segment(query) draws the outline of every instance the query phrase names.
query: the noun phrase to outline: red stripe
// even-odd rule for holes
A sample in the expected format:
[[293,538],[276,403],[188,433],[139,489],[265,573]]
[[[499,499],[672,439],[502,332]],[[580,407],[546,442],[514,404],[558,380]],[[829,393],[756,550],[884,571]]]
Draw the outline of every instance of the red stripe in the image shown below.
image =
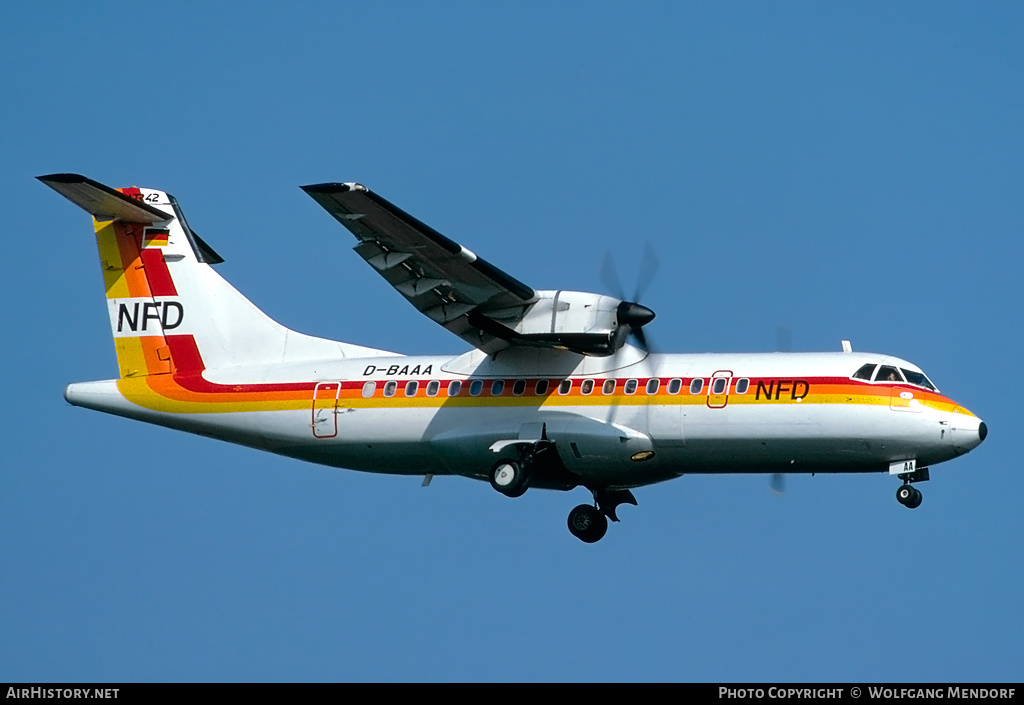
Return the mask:
[[[174,379],[184,390],[199,394],[223,393],[242,394],[255,394],[273,392],[293,392],[302,395],[313,394],[316,382],[237,384],[227,385],[210,382],[203,377],[205,366],[193,335],[183,334],[165,336],[175,370]],[[812,385],[831,387],[837,384],[863,386],[867,392],[876,392],[876,396],[883,397],[892,390],[888,387],[875,385],[842,377],[809,377],[803,380]],[[361,390],[365,381],[374,381],[379,384],[388,380],[370,380],[356,379],[341,382],[342,392],[354,393]],[[943,395],[912,387],[918,399],[954,403]],[[777,377],[750,378],[752,387],[757,380],[778,381]],[[552,385],[548,394],[543,396],[556,397],[557,385]],[[578,389],[583,379],[572,379],[574,389]],[[682,377],[684,387],[694,378]],[[420,386],[424,386],[430,379],[419,379]],[[827,389],[818,393],[835,393],[835,389]],[[467,397],[465,393],[459,393],[459,398]],[[696,400],[706,394],[692,396]],[[657,397],[665,394],[660,389]],[[687,394],[683,394],[683,398],[692,398]],[[528,381],[535,382],[535,378],[530,377]],[[670,378],[660,378],[663,383]],[[594,398],[600,398],[600,394],[594,394]],[[330,384],[331,391],[336,381]],[[623,378],[613,378],[620,382]],[[638,378],[641,382],[648,378]],[[243,401],[255,401],[251,398]]]
[[175,369],[175,380],[186,390],[199,393],[289,392],[311,392],[315,386],[313,382],[293,383],[224,385],[210,382],[201,377],[205,366],[193,336],[186,334],[180,335],[166,335],[165,339],[170,349],[172,361]]
[[146,248],[141,251],[142,260],[152,296],[178,296],[163,255],[163,251],[157,248]]
[[165,335],[165,339],[169,348],[176,375],[189,375],[201,373],[205,368],[204,364],[192,335]]

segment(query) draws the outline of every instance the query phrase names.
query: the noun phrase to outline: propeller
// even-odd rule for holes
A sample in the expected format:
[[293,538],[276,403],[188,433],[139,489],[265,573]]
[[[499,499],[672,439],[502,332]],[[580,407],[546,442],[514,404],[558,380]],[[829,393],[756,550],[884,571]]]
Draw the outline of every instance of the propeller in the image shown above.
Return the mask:
[[644,245],[636,290],[631,300],[627,300],[625,292],[618,274],[615,260],[610,251],[605,253],[600,270],[600,277],[607,290],[620,300],[616,313],[618,328],[615,335],[614,348],[618,349],[625,341],[626,337],[632,335],[643,350],[649,351],[648,340],[642,328],[656,317],[654,311],[639,303],[644,292],[653,280],[659,266],[658,260],[651,244],[648,240]]
[[[790,352],[792,347],[792,331],[787,325],[779,325],[776,329],[776,352]],[[773,473],[770,479],[770,488],[773,493],[779,496],[785,495],[785,475],[782,473]]]
[[[658,269],[658,260],[651,244],[648,240],[644,245],[636,289],[631,301],[626,299],[626,295],[619,276],[615,259],[610,251],[606,251],[601,264],[599,275],[606,291],[621,301],[616,308],[617,325],[611,345],[613,352],[619,350],[631,334],[638,346],[646,353],[650,352],[649,342],[643,330],[644,326],[655,318],[654,311],[638,302],[647,288],[651,283]],[[610,424],[614,422],[621,398],[617,395],[609,406],[606,422]]]

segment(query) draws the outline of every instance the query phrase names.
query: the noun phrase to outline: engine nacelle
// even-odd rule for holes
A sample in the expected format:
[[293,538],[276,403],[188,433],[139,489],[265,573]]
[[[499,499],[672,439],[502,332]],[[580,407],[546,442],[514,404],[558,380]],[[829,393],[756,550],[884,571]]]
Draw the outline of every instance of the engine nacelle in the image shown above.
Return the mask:
[[[637,331],[654,317],[654,313],[645,307],[608,296],[593,293],[560,290],[536,292],[539,298],[509,329],[517,342],[547,347],[562,348],[589,355],[609,355],[621,348],[630,332]],[[501,311],[487,313],[487,317],[502,324]],[[521,315],[521,308],[509,312],[509,318]]]
[[621,302],[613,297],[584,292],[568,291],[538,291],[539,300],[534,304],[516,327],[516,331],[524,335],[539,334],[555,334],[576,333],[602,335],[606,336],[614,332],[617,326],[616,308]]

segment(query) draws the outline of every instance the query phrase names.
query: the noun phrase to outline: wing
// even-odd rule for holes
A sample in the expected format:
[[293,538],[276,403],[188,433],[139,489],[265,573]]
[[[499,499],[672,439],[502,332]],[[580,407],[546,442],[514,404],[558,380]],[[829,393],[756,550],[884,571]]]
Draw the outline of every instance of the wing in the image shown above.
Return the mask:
[[325,183],[301,188],[357,237],[358,244],[353,248],[418,310],[482,351],[492,353],[511,344],[512,331],[538,297],[535,291],[359,184],[353,183]]

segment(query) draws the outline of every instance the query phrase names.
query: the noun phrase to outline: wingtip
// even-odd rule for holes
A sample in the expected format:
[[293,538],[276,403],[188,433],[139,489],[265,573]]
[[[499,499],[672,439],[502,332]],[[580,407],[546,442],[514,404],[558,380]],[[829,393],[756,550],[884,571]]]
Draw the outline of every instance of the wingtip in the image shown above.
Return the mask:
[[44,183],[79,183],[83,181],[89,181],[87,178],[79,174],[71,173],[56,173],[46,175],[36,176],[37,179]]
[[368,192],[367,188],[361,184],[354,182],[328,182],[325,183],[300,186],[301,189],[310,194],[315,193],[323,193],[327,194],[336,193],[345,193],[351,191],[355,191]]

